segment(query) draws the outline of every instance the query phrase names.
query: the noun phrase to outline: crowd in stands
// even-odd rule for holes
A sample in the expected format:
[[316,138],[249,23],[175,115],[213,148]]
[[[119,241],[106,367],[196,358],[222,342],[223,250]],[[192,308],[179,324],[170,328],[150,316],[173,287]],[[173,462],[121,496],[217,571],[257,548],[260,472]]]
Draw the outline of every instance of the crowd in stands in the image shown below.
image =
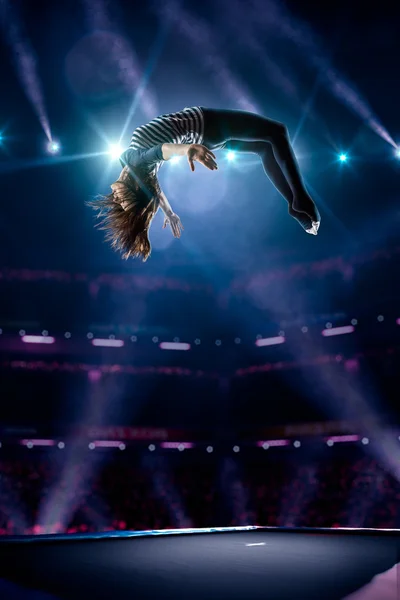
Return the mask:
[[126,452],[88,453],[91,459],[53,451],[32,451],[12,457],[0,458],[0,535],[52,533],[56,532],[81,533],[120,530],[145,530],[196,527],[218,527],[252,525],[298,527],[355,527],[400,528],[400,483],[371,456],[337,456],[332,449],[330,455],[313,459],[299,452],[295,458],[263,453],[261,458],[244,452],[239,456],[220,456],[215,452],[202,458],[189,449],[184,459],[179,455]]

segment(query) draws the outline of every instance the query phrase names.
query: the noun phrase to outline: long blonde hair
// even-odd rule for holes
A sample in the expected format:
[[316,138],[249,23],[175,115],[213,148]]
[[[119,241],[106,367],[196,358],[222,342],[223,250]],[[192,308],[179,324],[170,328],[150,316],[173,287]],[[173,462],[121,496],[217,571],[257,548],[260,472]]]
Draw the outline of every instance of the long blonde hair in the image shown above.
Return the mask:
[[143,261],[147,260],[151,253],[151,246],[149,238],[149,229],[152,221],[159,208],[160,189],[156,175],[149,173],[145,173],[125,167],[116,182],[111,185],[113,192],[104,196],[99,196],[87,203],[97,212],[96,216],[99,221],[96,226],[106,232],[105,240],[110,242],[113,249],[121,252],[123,258],[141,257]]

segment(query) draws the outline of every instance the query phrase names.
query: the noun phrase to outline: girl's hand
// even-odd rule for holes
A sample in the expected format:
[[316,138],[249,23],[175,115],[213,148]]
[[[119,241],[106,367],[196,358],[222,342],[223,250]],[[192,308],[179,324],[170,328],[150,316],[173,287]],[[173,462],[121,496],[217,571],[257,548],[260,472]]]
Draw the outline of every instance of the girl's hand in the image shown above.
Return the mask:
[[191,144],[187,151],[187,156],[190,167],[193,173],[195,169],[194,161],[197,161],[207,168],[211,170],[216,170],[218,169],[214,154],[210,150],[204,146],[199,144]]
[[163,227],[164,230],[169,224],[170,226],[173,234],[175,238],[180,238],[181,234],[181,230],[183,230],[184,229],[180,219],[179,216],[174,213],[173,213],[169,216],[165,216]]

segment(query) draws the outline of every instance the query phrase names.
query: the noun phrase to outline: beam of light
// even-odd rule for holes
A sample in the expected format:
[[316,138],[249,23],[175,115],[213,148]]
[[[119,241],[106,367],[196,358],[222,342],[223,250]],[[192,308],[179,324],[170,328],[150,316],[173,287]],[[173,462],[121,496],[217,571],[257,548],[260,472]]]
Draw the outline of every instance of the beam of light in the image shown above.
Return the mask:
[[[334,69],[330,68],[324,71],[327,86],[333,95],[363,120],[367,126],[384,140],[394,147],[396,147],[395,142],[388,132],[373,113],[366,101],[362,99],[360,94],[350,86],[351,85],[343,80]],[[325,62],[315,58],[314,63],[323,71],[326,67]]]
[[[396,148],[395,153],[395,157],[398,159],[400,159],[400,148]],[[0,136],[0,140],[1,142],[1,138]]]
[[51,131],[43,94],[37,69],[37,60],[33,49],[23,29],[22,25],[14,8],[9,0],[2,0],[0,7],[1,12],[0,16],[1,24],[3,29],[4,37],[11,49],[20,81],[26,95],[37,117],[49,142],[52,141]]
[[255,345],[259,347],[269,346],[283,344],[286,340],[284,336],[274,336],[276,337],[262,338],[256,340]]
[[243,482],[244,476],[241,465],[236,459],[228,457],[221,460],[220,466],[218,492],[226,504],[228,510],[227,513],[235,524],[240,525],[247,525],[251,520],[251,515],[253,512],[252,500],[247,486]]
[[154,117],[157,113],[157,107],[155,103],[150,104],[148,108],[144,98],[145,91],[151,76],[154,70],[158,60],[164,48],[166,39],[168,35],[170,27],[170,23],[164,22],[161,26],[160,30],[158,34],[153,48],[147,64],[145,70],[141,83],[136,90],[121,133],[120,140],[121,141],[125,134],[139,103],[139,102],[144,103],[144,113],[148,116]]
[[347,500],[347,505],[344,510],[346,517],[347,525],[360,528],[363,528],[368,521],[369,515],[373,514],[375,506],[382,501],[386,493],[384,482],[386,475],[383,469],[375,463],[372,471],[369,457],[365,457],[357,466],[357,470],[352,480]]
[[101,428],[109,422],[111,414],[118,419],[118,411],[116,407],[121,397],[121,386],[111,378],[88,379],[89,389],[89,401],[85,403],[84,410],[81,420],[81,428],[77,428],[68,440],[65,451],[59,454],[61,462],[57,471],[57,477],[50,487],[49,493],[42,499],[39,507],[37,523],[45,533],[53,533],[67,528],[77,509],[77,501],[81,501],[91,495],[91,480],[98,472],[104,460],[104,452],[87,452],[87,439],[86,428],[95,424]]
[[[126,89],[130,91],[135,90],[135,97],[128,115],[121,136],[121,140],[125,133],[126,129],[139,101],[142,110],[147,117],[154,117],[157,113],[157,104],[154,96],[150,91],[146,89],[152,69],[148,67],[146,76],[142,77],[142,71],[137,57],[131,45],[126,42],[123,44],[119,43],[111,45],[109,49],[118,68],[120,77]],[[103,0],[82,0],[88,25],[93,32],[112,32],[120,36],[120,32],[109,12],[110,3]],[[157,57],[161,52],[161,47],[158,52]]]
[[338,158],[341,162],[345,162],[349,159],[348,158],[347,154],[341,153]]
[[231,151],[230,150],[227,154],[227,160],[232,162],[233,161],[235,160],[236,156],[235,152]]
[[43,336],[29,335],[25,335],[21,337],[22,342],[26,343],[35,344],[51,344],[55,343],[55,338],[50,336]]
[[159,345],[160,349],[167,350],[171,350],[186,351],[191,349],[191,344],[189,343],[169,342],[161,342]]
[[120,157],[123,151],[123,149],[119,143],[117,144],[114,143],[109,145],[108,153],[112,159],[113,160],[118,160]]
[[306,187],[310,192],[313,198],[319,207],[323,207],[324,212],[328,214],[330,220],[336,224],[342,233],[346,235],[350,243],[353,243],[353,235],[346,227],[343,223],[333,212],[329,205],[325,203],[321,197],[317,192],[312,186],[309,181],[306,181]]
[[[291,70],[287,62],[283,62],[281,67],[276,60],[271,58],[271,53],[266,45],[264,36],[258,41],[249,15],[248,6],[238,0],[229,0],[229,10],[222,10],[224,22],[230,19],[229,25],[236,35],[235,42],[241,44],[246,52],[251,52],[254,59],[261,67],[268,83],[281,90],[289,100],[298,106],[303,106],[301,118],[296,130],[292,138],[292,144],[294,145],[303,125],[307,119],[318,122],[319,129],[324,132],[326,137],[329,138],[329,133],[325,124],[319,116],[312,112],[313,103],[320,85],[320,77],[316,82],[307,101],[305,103],[299,93],[295,72]],[[225,7],[223,0],[221,4]]]
[[310,504],[317,496],[319,482],[318,471],[316,464],[298,465],[291,479],[284,487],[281,492],[281,504],[279,514],[277,520],[277,525],[285,527],[294,527],[299,526],[303,515],[306,514]]
[[269,83],[280,88],[284,94],[299,103],[300,99],[294,80],[294,73],[288,71],[288,64],[284,64],[284,69],[279,66],[270,56],[265,44],[265,40],[259,41],[254,34],[251,23],[248,18],[248,6],[238,0],[229,0],[229,10],[221,10],[225,26],[227,19],[231,27],[235,32],[235,43],[241,43],[246,52],[251,52],[255,60],[262,66]]
[[124,345],[124,341],[119,339],[107,339],[95,338],[91,340],[92,345],[98,347],[123,347]]
[[397,147],[393,139],[374,114],[371,108],[358,91],[339,74],[336,70],[332,68],[324,50],[311,27],[302,21],[291,16],[284,6],[273,0],[269,0],[267,11],[264,0],[253,0],[252,7],[254,11],[248,13],[249,18],[252,18],[254,25],[265,31],[266,29],[273,35],[280,35],[293,43],[302,50],[306,58],[321,74],[322,82],[331,93],[348,108],[362,119],[370,129],[394,147]]
[[167,3],[163,2],[158,3],[156,10],[160,17],[168,22],[172,28],[187,38],[197,57],[203,61],[219,87],[224,93],[230,102],[236,102],[241,109],[253,112],[258,112],[256,105],[250,98],[250,95],[243,84],[233,75],[228,65],[223,57],[223,53],[216,42],[214,33],[205,20],[198,19],[188,11],[183,9],[179,2],[173,1]]
[[256,444],[258,447],[262,447],[263,449],[267,449],[270,447],[280,447],[289,446],[290,444],[290,440],[286,439],[279,439],[277,440],[258,441]]
[[347,326],[345,326],[326,329],[325,329],[320,333],[325,337],[343,335],[351,333],[355,331],[355,327],[351,325]]
[[152,487],[158,500],[164,504],[170,519],[174,527],[185,528],[192,528],[193,524],[191,519],[187,514],[184,506],[182,497],[174,483],[174,478],[171,472],[169,461],[165,455],[159,456],[144,454],[142,457],[142,466],[143,470],[147,471],[152,482]]
[[0,479],[0,487],[1,509],[2,516],[6,518],[8,522],[6,528],[11,522],[13,525],[13,533],[20,534],[24,534],[28,527],[28,520],[26,517],[27,513],[26,509],[22,504],[20,494],[18,490],[17,481],[12,477],[8,476],[6,472],[2,471]]
[[[333,363],[325,364],[323,368],[302,371],[302,380],[307,387],[307,397],[326,413],[327,417],[345,421],[351,421],[357,423],[357,434],[369,439],[371,443],[365,447],[384,467],[396,480],[400,482],[400,450],[397,441],[392,436],[388,434],[385,419],[382,415],[380,398],[373,381],[369,377],[366,371],[358,373],[348,373],[343,360]],[[291,298],[297,294],[296,312],[304,315],[307,311],[304,304],[304,299],[298,296],[295,283],[290,281],[286,281],[274,294],[265,295],[265,290],[252,288],[248,290],[254,295],[259,295],[253,301],[263,302],[263,309],[274,315],[277,320],[281,320],[281,314],[292,312]],[[299,360],[312,355],[323,355],[321,340],[318,344],[318,339],[300,335],[290,339],[290,351]]]
[[64,156],[58,156],[54,158],[44,158],[27,161],[4,162],[4,164],[0,164],[0,174],[8,173],[30,169],[57,165],[63,163],[73,162],[79,160],[83,160],[91,158],[98,158],[96,157],[107,155],[107,152],[103,151],[102,152],[88,153],[76,155]]

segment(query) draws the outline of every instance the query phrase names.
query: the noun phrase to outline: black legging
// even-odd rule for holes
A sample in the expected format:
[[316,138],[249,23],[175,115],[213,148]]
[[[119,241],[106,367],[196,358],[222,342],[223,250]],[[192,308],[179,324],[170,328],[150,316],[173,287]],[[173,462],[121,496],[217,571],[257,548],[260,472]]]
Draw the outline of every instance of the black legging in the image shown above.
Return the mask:
[[[204,115],[204,145],[211,149],[223,148],[240,152],[258,153],[262,161],[265,172],[276,188],[287,201],[289,205],[289,211],[301,224],[306,229],[311,226],[311,221],[320,221],[320,216],[314,203],[307,191],[300,173],[299,167],[290,143],[286,126],[279,122],[256,114],[239,110],[203,109]],[[294,213],[299,210],[303,211],[300,217]],[[308,217],[303,213],[308,213]]]

